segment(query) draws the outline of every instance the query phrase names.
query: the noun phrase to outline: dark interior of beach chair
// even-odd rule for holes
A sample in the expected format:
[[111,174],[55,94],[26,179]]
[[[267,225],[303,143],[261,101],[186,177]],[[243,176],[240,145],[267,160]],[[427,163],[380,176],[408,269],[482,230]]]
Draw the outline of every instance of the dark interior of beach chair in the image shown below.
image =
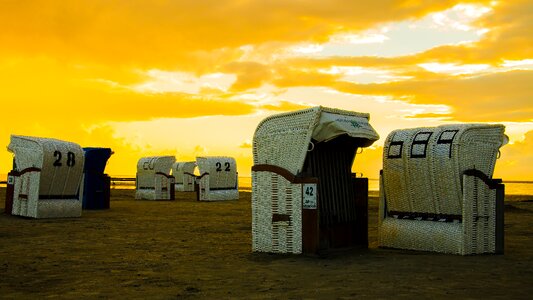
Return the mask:
[[314,143],[314,148],[307,154],[302,174],[306,177],[318,177],[318,211],[303,210],[303,240],[304,252],[311,252],[315,246],[319,250],[324,250],[330,248],[335,248],[359,246],[368,247],[368,179],[354,176],[351,169],[358,147],[362,147],[368,140],[342,135],[328,142]]

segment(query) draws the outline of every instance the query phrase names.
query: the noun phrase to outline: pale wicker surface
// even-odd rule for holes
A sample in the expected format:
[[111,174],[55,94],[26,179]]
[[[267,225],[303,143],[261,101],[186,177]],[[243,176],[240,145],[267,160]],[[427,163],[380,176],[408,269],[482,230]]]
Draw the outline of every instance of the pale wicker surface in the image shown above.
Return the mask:
[[200,201],[207,201],[232,200],[239,200],[238,185],[238,178],[236,161],[234,158],[225,156],[211,156],[209,157],[197,157],[196,161],[200,174],[199,185]]
[[157,200],[168,200],[172,198],[171,192],[172,190],[171,185],[174,185],[174,178],[170,176],[170,170],[175,161],[175,156],[155,156],[153,157],[146,157],[139,159],[137,164],[136,187],[136,199]]
[[[460,215],[462,211],[462,175],[465,170],[476,168],[491,178],[499,148],[504,144],[503,125],[467,124],[458,124],[456,125],[446,125],[433,128],[418,128],[393,131],[387,138],[384,146],[383,173],[389,210],[443,214],[453,214]],[[428,136],[421,132],[430,133],[425,157],[415,158],[410,154],[422,154],[423,144],[412,146],[416,136],[420,141],[422,136]],[[403,142],[401,158],[389,158],[388,154],[396,154],[399,147],[393,143]],[[442,139],[450,141],[453,131],[457,131],[451,143],[443,143]],[[441,142],[437,142],[441,136]]]
[[[302,184],[292,184],[287,180],[281,176],[268,172],[252,172],[252,193],[253,197],[252,206],[252,250],[260,252],[285,253],[291,253],[298,254],[302,252]],[[272,217],[273,214],[285,214],[290,215],[290,222],[283,221],[273,222]]]
[[[288,171],[294,176],[299,175],[302,169],[309,149],[313,147],[311,143],[312,139],[325,141],[339,135],[344,134],[369,141],[363,146],[368,146],[378,139],[378,135],[370,125],[368,114],[321,107],[315,107],[307,109],[288,113],[284,113],[268,117],[259,123],[254,135],[253,146],[254,165],[268,165],[280,167]],[[302,201],[301,184],[292,184],[284,178],[271,172],[252,172],[252,217],[253,250],[264,252],[291,253],[301,253],[302,249],[301,215],[302,211]],[[291,217],[291,225],[283,221],[272,223],[272,214],[277,213],[286,214],[288,210]]]
[[[380,246],[399,248],[460,254],[495,253],[495,208],[496,190],[491,190],[483,181],[472,176],[463,175],[465,170],[475,169],[481,171],[491,179],[499,148],[505,144],[504,125],[469,124],[439,126],[434,128],[418,128],[394,131],[388,136],[384,147],[381,204]],[[455,216],[460,216],[462,221],[446,222],[397,219],[387,215],[387,211]],[[427,147],[420,142],[427,139]]]
[[[29,217],[38,218],[77,217],[81,216],[82,203],[78,195],[83,172],[84,158],[83,149],[77,144],[54,139],[12,135],[8,150],[15,154],[15,160],[17,171],[21,172],[29,168],[37,168],[41,170],[30,171],[15,177],[13,207],[12,214]],[[60,199],[53,199],[55,195]]]
[[194,191],[195,176],[189,174],[194,174],[194,169],[196,168],[196,164],[195,160],[190,162],[177,162],[173,164],[172,169],[172,174],[175,179],[175,190],[178,191],[190,192]]
[[335,115],[341,118],[346,118],[346,121],[354,121],[358,123],[357,130],[343,133],[356,137],[360,137],[371,141],[367,146],[379,138],[378,134],[373,129],[368,122],[370,118],[368,114],[323,107],[319,107],[321,106],[293,112],[279,114],[268,117],[259,123],[254,135],[253,146],[254,164],[267,164],[281,167],[288,170],[293,174],[299,174],[303,166],[311,140],[317,129],[323,115]]

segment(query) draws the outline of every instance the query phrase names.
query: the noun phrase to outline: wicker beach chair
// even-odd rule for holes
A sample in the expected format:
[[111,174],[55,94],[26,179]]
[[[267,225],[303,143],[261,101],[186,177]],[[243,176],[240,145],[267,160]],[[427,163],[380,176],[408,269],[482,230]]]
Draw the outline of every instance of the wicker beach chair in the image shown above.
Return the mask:
[[379,245],[385,247],[459,254],[503,253],[503,206],[504,186],[499,179],[491,179],[500,147],[507,143],[503,125],[471,124],[457,124],[428,128],[419,128],[395,130],[387,137],[384,147],[380,194]]
[[194,170],[196,167],[196,161],[190,162],[177,162],[173,164],[172,169],[172,174],[175,179],[175,190],[183,192],[193,192],[194,190],[196,176],[194,174]]
[[237,164],[234,158],[222,156],[212,156],[210,157],[197,157],[196,161],[200,174],[197,178],[198,186],[198,200],[202,201],[239,200]]
[[156,156],[152,157],[146,157],[139,159],[137,164],[136,185],[136,192],[135,199],[158,200],[175,200],[174,191],[174,177],[170,175],[169,176],[171,168],[175,161],[175,156]]
[[12,209],[11,214],[27,217],[42,218],[81,217],[82,203],[79,195],[79,191],[84,165],[84,154],[82,148],[77,144],[54,139],[12,135],[8,150],[14,154],[14,169],[10,173],[13,182]]
[[258,126],[255,132],[253,141],[252,194],[252,250],[259,252],[288,253],[314,253],[323,249],[351,246],[368,246],[367,216],[368,186],[368,178],[355,178],[351,171],[357,149],[369,146],[380,137],[369,123],[369,114],[322,107],[315,107],[308,109],[275,115],[264,119]]
[[113,153],[113,151],[109,148],[102,148],[89,147],[83,148],[85,159],[84,170],[82,184],[80,190],[80,194],[82,197],[82,209],[109,209],[110,205],[110,186],[111,180],[110,176],[104,173],[107,162]]

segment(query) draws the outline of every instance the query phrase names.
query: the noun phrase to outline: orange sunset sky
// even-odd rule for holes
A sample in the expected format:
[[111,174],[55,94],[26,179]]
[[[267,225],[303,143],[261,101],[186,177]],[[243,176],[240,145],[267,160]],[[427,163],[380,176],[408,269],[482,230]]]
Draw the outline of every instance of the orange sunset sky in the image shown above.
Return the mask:
[[0,146],[0,175],[11,170],[12,156],[6,149],[11,134],[50,137],[76,142],[82,146],[110,147],[116,152],[108,162],[107,172],[112,175],[135,175],[138,157],[150,155],[175,155],[178,161],[192,160],[199,155],[228,155],[236,157],[240,175],[249,176],[252,163],[251,141],[257,124],[268,115],[318,105],[370,113],[372,125],[382,138],[356,158],[354,169],[371,178],[378,178],[383,142],[389,132],[396,128],[428,126],[459,122],[487,122],[504,124],[511,143],[502,148],[494,176],[508,180],[533,180],[533,1],[383,1],[222,0],[210,1],[131,0],[51,1],[0,0]]

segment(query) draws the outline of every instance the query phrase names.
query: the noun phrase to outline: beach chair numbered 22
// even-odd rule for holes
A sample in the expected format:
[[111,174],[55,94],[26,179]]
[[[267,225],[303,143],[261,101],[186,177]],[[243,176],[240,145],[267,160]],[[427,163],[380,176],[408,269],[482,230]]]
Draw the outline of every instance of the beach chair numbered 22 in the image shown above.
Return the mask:
[[77,144],[54,139],[12,135],[8,150],[14,154],[14,167],[9,176],[13,184],[12,195],[7,195],[10,200],[11,214],[28,217],[38,218],[81,217],[82,203],[79,195],[79,191],[84,165],[84,154],[82,148]]
[[357,150],[370,145],[380,137],[370,125],[368,114],[321,107],[315,107],[309,109],[276,115],[267,118],[258,125],[253,139],[252,196],[252,251],[280,253],[315,253],[320,250],[332,248],[359,246],[367,247],[368,243],[367,213],[368,193],[368,178],[355,178],[351,171],[352,166]]
[[380,180],[380,192],[379,245],[385,247],[440,252],[464,255],[487,253],[503,253],[503,208],[504,186],[499,179],[492,179],[492,174],[500,147],[507,143],[503,125],[473,124],[453,124],[430,128],[419,128],[396,130],[390,133],[385,142],[383,157],[383,168]]
[[171,168],[175,161],[175,156],[155,156],[153,157],[146,157],[139,159],[137,166],[136,185],[136,199],[157,200],[175,200],[174,189],[174,177],[170,175]]
[[235,159],[231,157],[221,156],[212,156],[208,157],[197,157],[196,161],[200,174],[196,179],[198,183],[197,199],[201,201],[235,200],[239,199],[237,165]]

